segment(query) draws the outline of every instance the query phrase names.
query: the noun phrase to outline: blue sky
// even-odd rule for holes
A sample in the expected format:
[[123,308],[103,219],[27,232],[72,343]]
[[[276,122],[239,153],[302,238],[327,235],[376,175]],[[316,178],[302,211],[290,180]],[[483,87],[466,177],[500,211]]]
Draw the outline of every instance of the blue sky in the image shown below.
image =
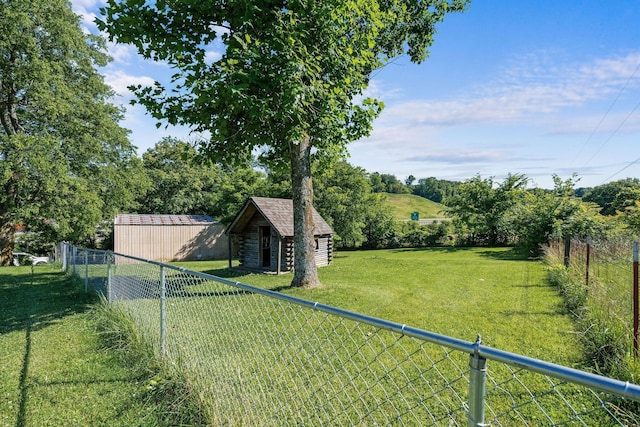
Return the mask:
[[[377,72],[367,93],[385,101],[385,110],[375,122],[372,136],[349,145],[349,162],[370,172],[391,173],[403,180],[410,175],[462,181],[478,174],[500,180],[510,173],[523,173],[531,179],[531,186],[551,187],[553,173],[565,179],[577,172],[580,179],[578,186],[593,186],[628,177],[640,177],[640,1],[551,1],[475,0],[466,13],[448,16],[439,26],[429,58],[419,66],[402,57]],[[132,95],[126,88],[129,84],[146,83],[165,79],[170,71],[167,65],[142,61],[131,47],[109,44],[109,50],[115,61],[101,71],[118,94],[115,102],[127,106],[126,119],[122,124],[131,131],[131,139],[141,153],[169,134],[189,141],[197,137],[184,128],[157,128],[142,107],[128,107]],[[102,0],[72,0],[74,10],[83,17],[83,24],[88,31],[97,32],[93,22]],[[215,45],[209,54],[213,59],[221,54]]]

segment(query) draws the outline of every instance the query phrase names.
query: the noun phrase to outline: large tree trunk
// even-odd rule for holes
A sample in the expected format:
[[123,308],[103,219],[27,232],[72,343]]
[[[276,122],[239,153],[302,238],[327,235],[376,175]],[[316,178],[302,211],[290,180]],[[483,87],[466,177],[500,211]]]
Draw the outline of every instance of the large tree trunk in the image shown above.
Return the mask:
[[0,215],[0,266],[7,266],[12,264],[13,249],[15,245],[14,237],[14,233],[15,229],[13,224],[5,219],[4,216]]
[[290,143],[292,191],[293,195],[294,223],[294,275],[291,285],[296,286],[313,287],[320,284],[315,261],[315,244],[314,233],[315,225],[313,219],[313,192],[310,157],[312,145],[309,137],[305,136],[298,144]]

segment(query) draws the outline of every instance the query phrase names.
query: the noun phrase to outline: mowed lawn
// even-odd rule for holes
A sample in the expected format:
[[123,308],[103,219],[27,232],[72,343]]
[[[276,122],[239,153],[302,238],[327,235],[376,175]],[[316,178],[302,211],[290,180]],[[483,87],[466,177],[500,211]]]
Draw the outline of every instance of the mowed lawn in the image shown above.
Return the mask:
[[74,286],[56,265],[36,266],[32,272],[31,267],[0,267],[0,426],[155,426],[164,424],[157,416],[157,408],[141,397],[147,378],[134,368],[136,364],[122,359],[118,354],[104,349],[96,332],[95,324],[89,310],[95,300],[80,287]]
[[485,345],[573,367],[581,367],[582,350],[571,320],[563,308],[562,301],[555,288],[547,284],[546,267],[542,262],[526,260],[510,248],[424,248],[410,249],[336,252],[332,266],[318,268],[322,286],[312,290],[289,288],[290,274],[278,276],[271,275],[230,273],[224,262],[177,263],[181,266],[225,277],[233,276],[235,280],[260,287],[278,290],[287,294],[462,339],[473,342],[479,333]]
[[[227,270],[225,261],[186,263],[177,264],[183,267],[199,270],[307,299],[471,341],[480,333],[486,345],[570,366],[581,367],[581,348],[569,317],[564,314],[561,301],[555,289],[547,284],[545,267],[542,263],[523,259],[508,248],[432,248],[346,252],[337,252],[332,265],[318,269],[323,286],[310,290],[289,288],[290,274],[280,276],[242,273]],[[0,267],[0,426],[55,425],[162,425],[163,421],[155,416],[157,411],[142,395],[148,379],[120,357],[102,347],[89,310],[94,301],[52,266],[35,267],[33,276],[29,267]]]

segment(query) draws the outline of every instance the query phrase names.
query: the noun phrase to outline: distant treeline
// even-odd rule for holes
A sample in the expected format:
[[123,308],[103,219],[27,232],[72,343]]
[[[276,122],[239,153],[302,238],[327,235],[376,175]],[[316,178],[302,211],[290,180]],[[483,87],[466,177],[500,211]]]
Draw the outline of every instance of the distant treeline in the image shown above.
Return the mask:
[[[367,171],[341,159],[327,164],[317,164],[313,172],[314,206],[334,228],[336,245],[340,248],[380,248],[446,245],[513,245],[522,247],[534,255],[538,255],[540,246],[552,237],[597,235],[624,228],[626,232],[635,232],[639,227],[638,202],[640,198],[640,181],[635,178],[612,182],[593,188],[575,190],[576,176],[564,181],[554,176],[555,188],[550,190],[526,187],[530,180],[522,174],[510,175],[502,182],[477,176],[462,182],[410,176],[402,182],[394,175]],[[196,162],[197,154],[192,145],[174,138],[165,138],[143,154],[139,168],[132,169],[129,187],[134,190],[128,212],[159,214],[206,214],[225,224],[230,221],[250,196],[291,198],[291,185],[287,170],[272,170],[255,162],[232,166],[220,164]],[[385,193],[413,194],[442,204],[449,221],[422,226],[416,221],[403,222],[393,216],[392,207],[386,201]],[[73,241],[88,246],[111,247],[111,226],[107,221],[99,229]],[[43,251],[54,242],[46,234],[28,233],[21,236],[20,246],[38,252],[40,247]]]
[[[411,175],[403,182],[394,175],[375,172],[369,175],[372,191],[378,193],[413,194],[440,203],[444,204],[456,194],[456,189],[464,182],[440,179],[432,177],[418,179]],[[600,212],[604,215],[615,215],[634,205],[634,201],[639,200],[638,193],[640,186],[640,178],[627,178],[614,181],[594,187],[578,187],[573,192],[575,197],[581,198],[585,202],[595,203],[601,207]],[[552,193],[552,189],[546,191]]]
[[438,203],[443,203],[445,199],[454,195],[456,187],[462,183],[455,181],[443,180],[432,177],[416,179],[412,174],[407,178],[404,183],[393,175],[375,172],[369,175],[373,191],[377,193],[412,194],[420,196]]

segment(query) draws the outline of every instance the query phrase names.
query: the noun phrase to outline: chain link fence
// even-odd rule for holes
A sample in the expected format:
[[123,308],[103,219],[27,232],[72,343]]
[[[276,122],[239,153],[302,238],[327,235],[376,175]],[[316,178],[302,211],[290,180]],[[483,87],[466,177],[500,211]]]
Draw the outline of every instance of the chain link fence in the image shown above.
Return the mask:
[[110,303],[129,314],[159,356],[189,381],[213,425],[376,425],[499,426],[542,425],[611,426],[639,424],[640,386],[611,379],[484,346],[479,339],[469,342],[308,301],[202,273],[113,253],[64,246],[62,267],[84,283],[87,290],[104,294]]
[[634,380],[640,373],[640,366],[638,362],[639,310],[640,312],[637,253],[638,243],[629,238],[617,238],[580,240],[572,239],[550,242],[546,249],[545,260],[557,272],[561,271],[559,284],[570,309],[577,320],[579,330],[589,358],[605,373],[614,377]]
[[610,318],[624,327],[630,334],[633,329],[633,248],[634,242],[630,239],[615,239],[586,241],[575,239],[570,239],[568,251],[566,241],[557,241],[550,243],[555,247],[555,251],[564,250],[568,269],[576,276],[583,278],[587,292],[593,306],[606,311],[603,315]]

